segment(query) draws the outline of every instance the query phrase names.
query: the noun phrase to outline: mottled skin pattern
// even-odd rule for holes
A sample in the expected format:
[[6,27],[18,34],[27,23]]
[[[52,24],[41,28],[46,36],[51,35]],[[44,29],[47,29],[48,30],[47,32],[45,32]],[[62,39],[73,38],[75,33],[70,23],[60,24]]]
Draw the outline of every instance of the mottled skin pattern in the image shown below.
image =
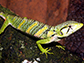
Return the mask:
[[[60,38],[66,37],[70,35],[82,27],[84,25],[81,23],[79,23],[75,21],[67,21],[63,23],[56,26],[50,26],[39,22],[31,19],[27,19],[26,17],[23,18],[15,16],[8,15],[1,12],[0,15],[0,17],[4,20],[4,24],[2,26],[0,30],[0,35],[3,31],[4,33],[5,28],[9,25],[10,25],[18,30],[20,30],[24,32],[39,38],[43,38],[40,40],[39,40],[36,42],[39,48],[43,55],[43,53],[45,53],[47,58],[47,53],[50,54],[54,54],[48,51],[52,50],[47,48],[45,50],[41,45],[41,44],[45,44],[53,42],[53,41],[56,42],[62,40]],[[56,46],[62,48],[63,49],[65,49],[59,46]]]

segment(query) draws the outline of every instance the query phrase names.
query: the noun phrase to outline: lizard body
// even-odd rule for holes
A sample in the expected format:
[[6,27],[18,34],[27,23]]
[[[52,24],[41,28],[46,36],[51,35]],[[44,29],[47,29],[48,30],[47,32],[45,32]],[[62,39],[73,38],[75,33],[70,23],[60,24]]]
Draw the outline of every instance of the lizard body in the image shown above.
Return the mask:
[[0,31],[0,35],[3,31],[4,33],[5,28],[9,25],[10,25],[18,30],[20,30],[28,34],[32,35],[36,37],[42,38],[43,39],[39,40],[36,42],[39,48],[43,55],[43,53],[45,53],[47,58],[47,53],[50,54],[54,54],[48,51],[52,50],[47,48],[45,50],[41,45],[41,44],[45,44],[50,43],[54,41],[56,42],[62,40],[60,38],[66,37],[70,35],[82,27],[84,25],[81,23],[79,23],[75,21],[67,21],[63,23],[56,26],[50,26],[37,21],[31,19],[27,19],[26,17],[23,18],[15,16],[8,15],[1,12],[0,15],[1,18],[4,19],[4,23],[1,28]]

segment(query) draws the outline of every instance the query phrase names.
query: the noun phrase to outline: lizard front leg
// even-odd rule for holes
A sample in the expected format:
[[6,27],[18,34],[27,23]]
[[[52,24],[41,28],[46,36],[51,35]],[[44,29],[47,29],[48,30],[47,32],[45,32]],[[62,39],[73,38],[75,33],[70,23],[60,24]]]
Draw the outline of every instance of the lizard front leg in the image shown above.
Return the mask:
[[57,36],[52,36],[54,37],[43,39],[39,40],[36,42],[39,48],[42,53],[40,54],[46,54],[46,58],[47,58],[47,54],[53,54],[53,53],[48,51],[52,50],[47,48],[45,49],[43,48],[41,44],[45,44],[50,43],[56,40],[57,38]]
[[48,39],[43,39],[39,40],[36,42],[39,48],[42,53],[40,54],[46,54],[46,58],[47,58],[47,54],[53,54],[53,53],[48,51],[52,50],[47,48],[45,49],[43,48],[41,44],[45,44],[50,42],[51,38],[46,38]]

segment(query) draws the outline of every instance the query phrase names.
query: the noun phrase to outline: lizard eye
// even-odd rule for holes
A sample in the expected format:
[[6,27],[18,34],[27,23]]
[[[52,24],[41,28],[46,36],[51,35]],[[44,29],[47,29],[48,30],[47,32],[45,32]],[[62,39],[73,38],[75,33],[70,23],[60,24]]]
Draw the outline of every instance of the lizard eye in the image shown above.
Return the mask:
[[55,32],[55,30],[52,31]]

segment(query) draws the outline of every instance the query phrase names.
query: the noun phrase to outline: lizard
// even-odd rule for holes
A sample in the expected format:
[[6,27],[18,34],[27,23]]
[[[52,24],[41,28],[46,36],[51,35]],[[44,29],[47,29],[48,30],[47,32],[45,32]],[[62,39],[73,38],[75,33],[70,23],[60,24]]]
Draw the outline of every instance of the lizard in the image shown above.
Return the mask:
[[[63,23],[59,24],[55,26],[50,26],[46,24],[44,24],[38,21],[31,19],[27,19],[26,17],[22,18],[17,16],[8,15],[2,12],[1,11],[0,16],[4,21],[4,22],[0,30],[0,34],[3,33],[7,26],[11,25],[12,27],[16,28],[16,29],[31,35],[36,37],[41,38],[40,40],[36,41],[36,43],[41,52],[41,54],[46,54],[46,58],[47,56],[47,54],[54,54],[52,52],[48,52],[52,49],[45,48],[45,50],[42,46],[42,44],[47,44],[53,42],[53,41],[56,42],[61,40],[61,38],[66,37],[67,37],[75,32],[80,29],[83,25],[83,23],[79,23],[75,21],[67,21]],[[57,46],[61,48],[63,47]]]

